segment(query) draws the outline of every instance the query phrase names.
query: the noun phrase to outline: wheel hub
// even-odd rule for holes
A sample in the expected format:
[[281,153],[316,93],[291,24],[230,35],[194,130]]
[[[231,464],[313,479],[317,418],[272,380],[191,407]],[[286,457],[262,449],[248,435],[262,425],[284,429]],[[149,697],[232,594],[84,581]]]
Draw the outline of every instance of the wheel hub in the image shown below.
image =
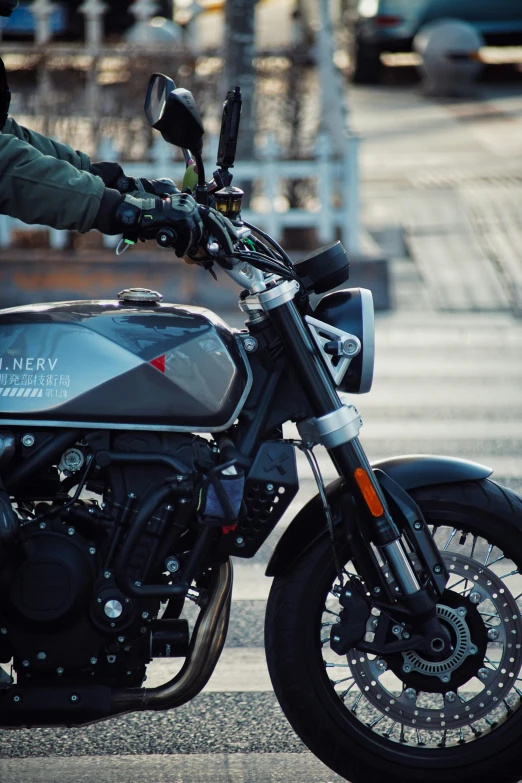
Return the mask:
[[445,660],[433,661],[422,657],[414,650],[404,652],[402,656],[404,661],[403,672],[417,671],[426,676],[439,677],[444,683],[449,681],[448,675],[461,665],[470,653],[470,647],[476,651],[476,647],[472,648],[470,634],[465,618],[466,611],[462,612],[440,603],[437,607],[437,615],[439,619],[451,632],[453,652]]
[[477,608],[469,599],[447,589],[441,597],[441,602],[437,607],[437,615],[450,634],[453,651],[443,660],[433,660],[423,653],[413,650],[391,656],[387,660],[389,668],[409,687],[436,693],[445,693],[450,685],[453,688],[459,687],[475,676],[482,663],[488,644],[487,631]]

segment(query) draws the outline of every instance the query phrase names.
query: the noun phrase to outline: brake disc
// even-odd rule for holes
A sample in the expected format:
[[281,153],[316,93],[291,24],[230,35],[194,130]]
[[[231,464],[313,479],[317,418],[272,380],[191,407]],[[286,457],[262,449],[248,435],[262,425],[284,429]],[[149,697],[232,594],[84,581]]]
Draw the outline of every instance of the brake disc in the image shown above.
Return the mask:
[[[441,731],[464,727],[489,715],[498,703],[503,703],[511,710],[505,699],[514,686],[522,661],[520,611],[514,598],[499,577],[490,569],[473,559],[457,553],[445,552],[443,556],[450,574],[461,576],[465,584],[472,583],[465,596],[455,590],[452,606],[441,603],[437,608],[437,614],[451,632],[453,650],[446,660],[430,661],[417,651],[407,651],[395,657],[402,659],[401,669],[391,668],[383,657],[372,658],[353,649],[346,658],[357,686],[371,704],[392,720],[413,728]],[[489,626],[484,620],[484,632],[488,641],[476,640],[468,622],[468,601],[478,614],[489,619]],[[375,619],[369,621],[368,630],[375,629]],[[468,668],[463,682],[458,673]]]

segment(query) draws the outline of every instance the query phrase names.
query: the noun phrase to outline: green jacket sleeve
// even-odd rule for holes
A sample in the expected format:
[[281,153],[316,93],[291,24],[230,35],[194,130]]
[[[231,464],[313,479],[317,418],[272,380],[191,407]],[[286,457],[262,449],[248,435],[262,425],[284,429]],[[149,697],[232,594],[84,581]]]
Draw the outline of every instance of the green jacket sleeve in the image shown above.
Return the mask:
[[9,117],[3,129],[3,133],[14,135],[19,139],[28,143],[38,151],[44,155],[48,155],[59,160],[67,161],[79,170],[89,171],[90,161],[89,156],[80,151],[75,151],[67,145],[55,141],[36,132],[19,125],[13,118]]
[[100,178],[88,173],[89,157],[66,146],[53,141],[19,126],[15,121],[9,118],[0,135],[0,213],[15,217],[29,224],[40,224],[59,229],[70,229],[85,233],[91,229],[106,190],[103,182]]

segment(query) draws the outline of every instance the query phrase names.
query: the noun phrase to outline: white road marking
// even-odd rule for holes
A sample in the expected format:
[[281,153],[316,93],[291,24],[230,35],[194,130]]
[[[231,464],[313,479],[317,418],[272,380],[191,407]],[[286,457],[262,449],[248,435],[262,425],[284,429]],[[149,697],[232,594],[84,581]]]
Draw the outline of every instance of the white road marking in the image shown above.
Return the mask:
[[[226,648],[223,652],[212,676],[204,691],[209,692],[272,692],[272,687],[266,663],[264,648]],[[145,683],[145,687],[157,687],[173,678],[180,669],[183,663],[183,659],[155,659],[147,668],[147,679]]]

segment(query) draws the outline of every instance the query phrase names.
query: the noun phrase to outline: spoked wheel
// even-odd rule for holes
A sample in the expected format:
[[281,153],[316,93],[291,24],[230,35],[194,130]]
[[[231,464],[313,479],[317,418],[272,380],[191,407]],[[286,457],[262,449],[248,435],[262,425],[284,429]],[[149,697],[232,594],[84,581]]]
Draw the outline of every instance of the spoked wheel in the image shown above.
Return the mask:
[[[339,620],[339,588],[328,538],[320,539],[295,565],[289,575],[275,579],[268,605],[266,629],[268,663],[276,694],[295,731],[321,760],[353,783],[424,781],[490,781],[492,773],[501,781],[518,781],[522,775],[522,500],[487,480],[479,483],[436,487],[414,493],[450,572],[447,588],[438,605],[438,616],[451,635],[452,653],[444,660],[431,659],[422,652],[410,651],[385,657],[353,651],[345,657],[338,656],[330,649],[330,627]],[[371,641],[380,621],[380,613],[374,608],[367,624],[366,640]],[[359,579],[348,549],[342,554],[347,577]],[[408,627],[397,623],[391,627],[391,639],[410,633]]]

